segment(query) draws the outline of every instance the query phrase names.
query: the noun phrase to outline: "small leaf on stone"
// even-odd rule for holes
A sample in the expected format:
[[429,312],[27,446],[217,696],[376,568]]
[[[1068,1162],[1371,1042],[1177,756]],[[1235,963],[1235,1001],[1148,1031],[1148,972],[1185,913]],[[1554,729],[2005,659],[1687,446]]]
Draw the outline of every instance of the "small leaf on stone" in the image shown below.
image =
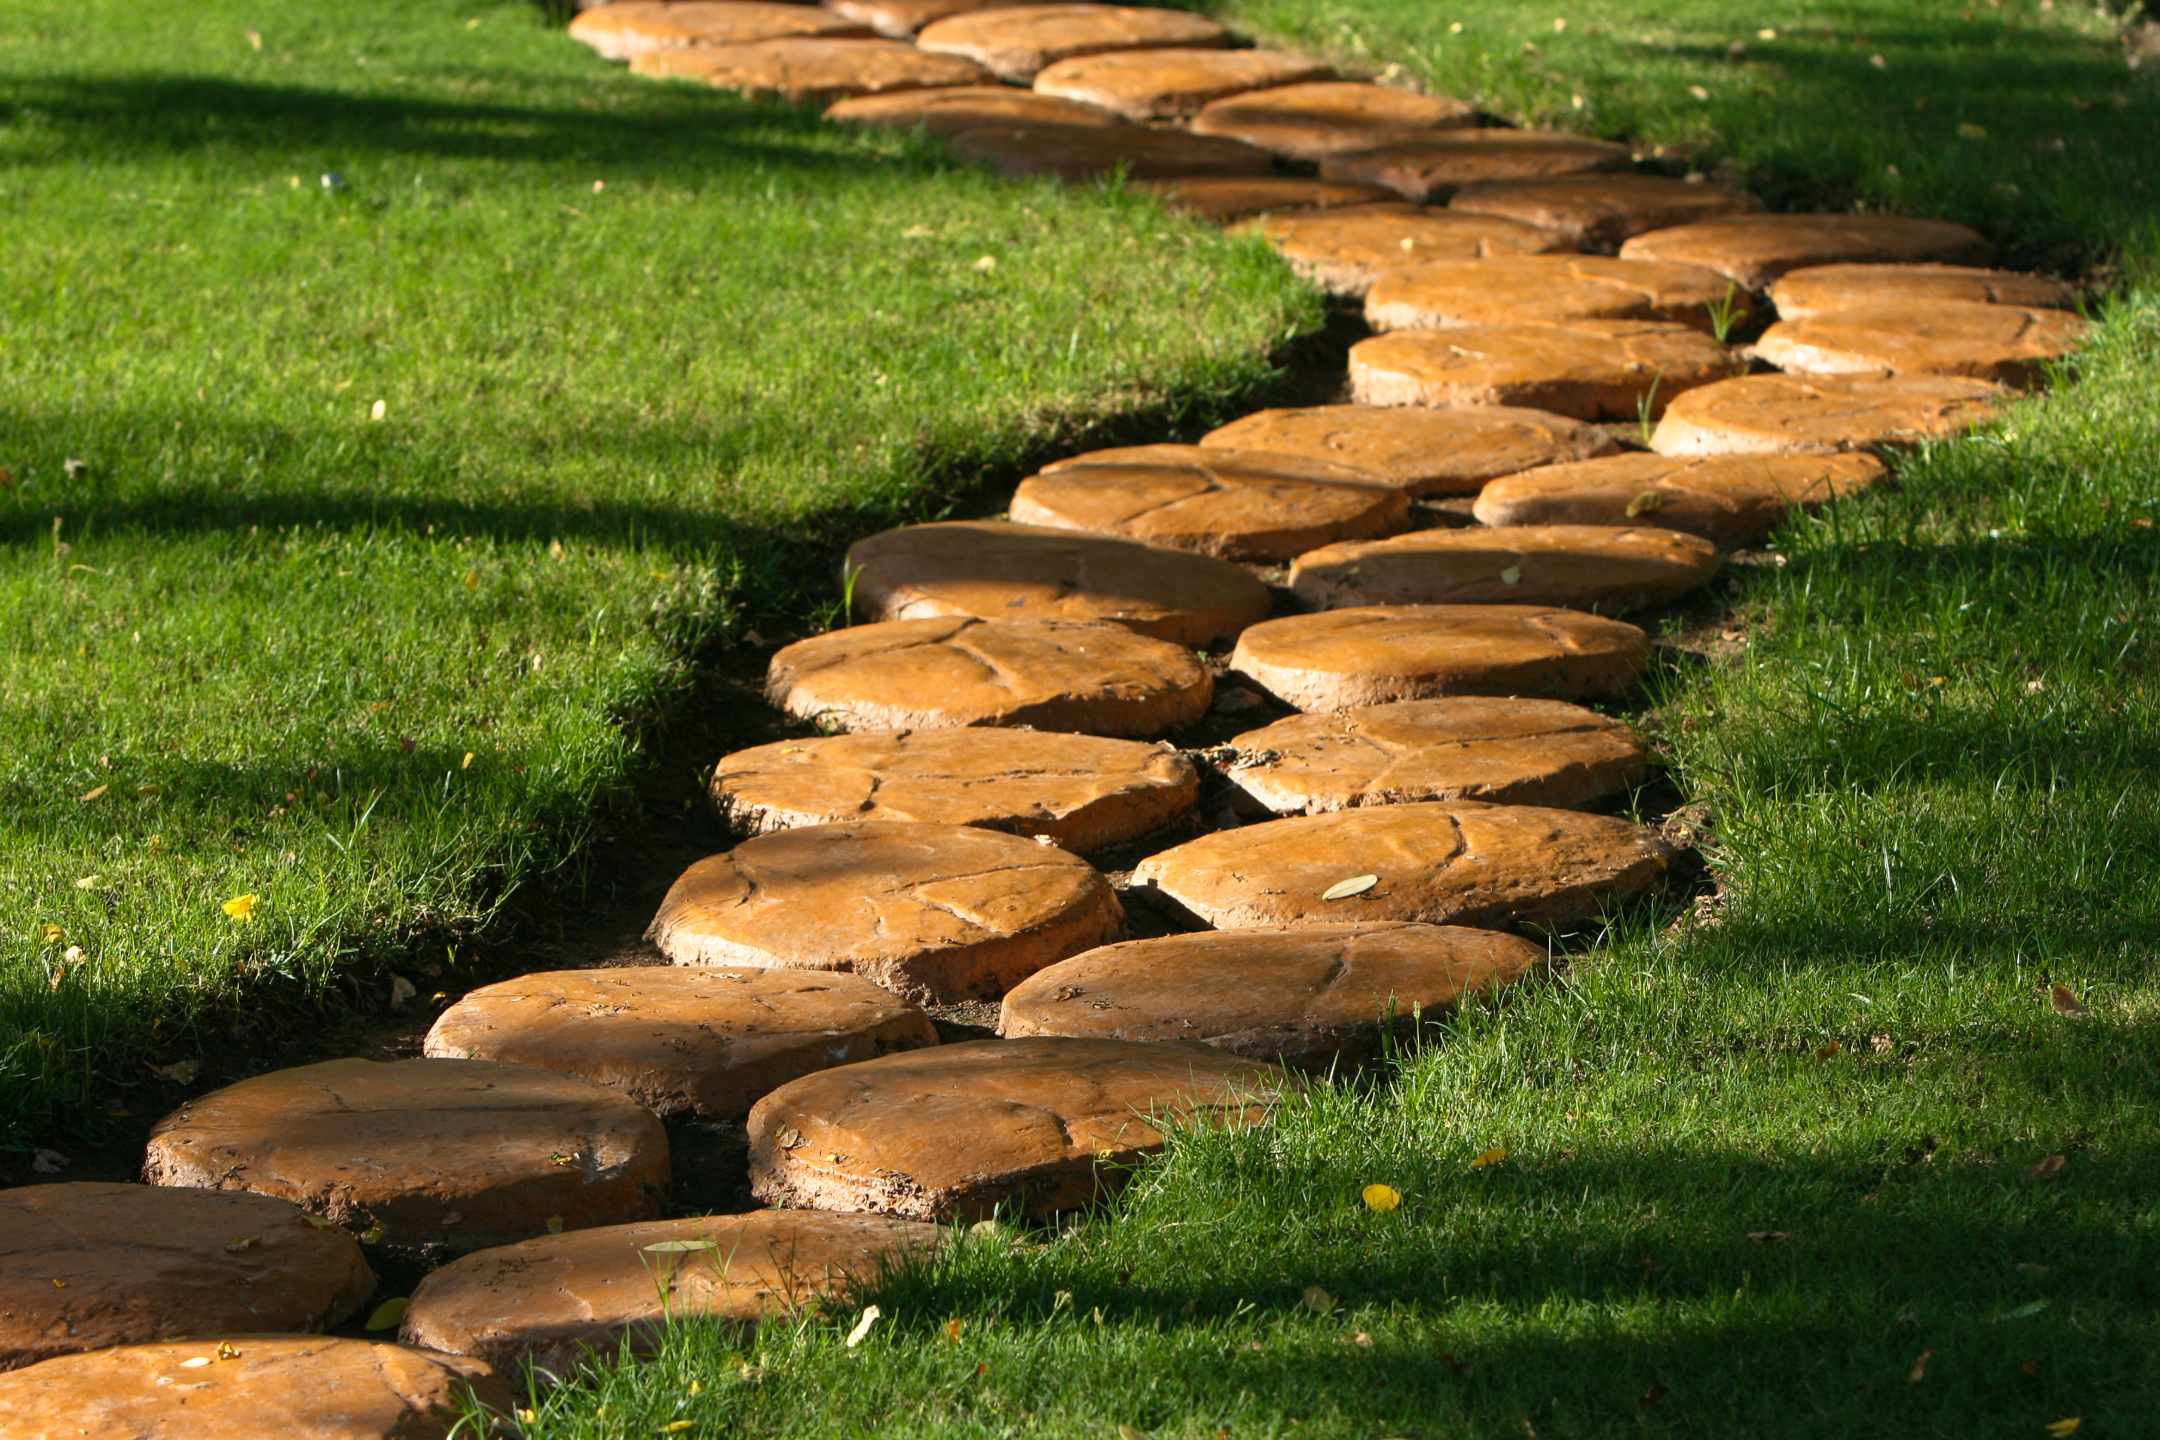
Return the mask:
[[238,1254],[243,1253],[259,1244],[259,1237],[250,1235],[238,1237],[228,1242],[223,1248],[228,1253]]
[[239,1348],[228,1341],[220,1341],[216,1349],[215,1356],[218,1360],[233,1360],[239,1358],[243,1354]]
[[881,1314],[880,1308],[873,1305],[864,1309],[855,1325],[846,1338],[845,1344],[848,1349],[855,1348],[869,1333]]
[[660,1241],[641,1247],[645,1252],[666,1254],[695,1252],[716,1249],[718,1243],[711,1240],[693,1239]]
[[206,1367],[213,1363],[211,1356],[194,1356],[180,1362],[180,1368],[194,1369]]
[[372,1332],[390,1330],[399,1325],[403,1318],[409,1302],[407,1297],[396,1297],[383,1302],[370,1313],[365,1323],[365,1329]]
[[801,1147],[805,1142],[805,1137],[796,1129],[789,1127],[781,1131],[779,1137],[779,1147],[784,1150],[791,1150]]
[[1499,577],[1503,584],[1513,586],[1521,582],[1523,572],[1519,565],[1511,565],[1501,571]]
[[546,1229],[549,1234],[562,1234],[566,1225],[562,1216],[549,1216],[546,1222]]
[[1495,1146],[1482,1152],[1471,1161],[1468,1168],[1474,1171],[1489,1167],[1498,1163],[1506,1158],[1509,1152],[1505,1147]]
[[1665,492],[1656,490],[1647,490],[1637,494],[1630,500],[1625,508],[1625,515],[1630,518],[1661,511],[1665,506],[1667,497]]
[[300,1217],[307,1224],[316,1229],[324,1231],[332,1231],[339,1228],[335,1222],[325,1217],[312,1214],[304,1214]]
[[1352,897],[1373,889],[1380,882],[1377,875],[1368,873],[1345,879],[1327,888],[1320,897],[1324,901],[1333,901]]

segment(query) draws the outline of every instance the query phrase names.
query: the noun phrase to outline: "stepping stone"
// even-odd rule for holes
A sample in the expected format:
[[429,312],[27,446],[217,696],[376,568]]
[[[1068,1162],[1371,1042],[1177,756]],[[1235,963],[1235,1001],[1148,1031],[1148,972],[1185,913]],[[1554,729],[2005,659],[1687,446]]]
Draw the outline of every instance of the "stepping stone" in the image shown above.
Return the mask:
[[858,821],[781,831],[760,836],[690,866],[667,893],[647,934],[661,952],[679,965],[745,965],[765,968],[849,972],[912,1000],[945,1002],[996,997],[1027,974],[1115,936],[1124,917],[1109,883],[1087,863],[1056,847],[968,826]]
[[1874,215],[1828,214],[1747,214],[1725,216],[1638,234],[1621,246],[1622,258],[1663,260],[1700,265],[1719,271],[1746,288],[1757,291],[1791,270],[1837,262],[1946,260],[1965,261],[1983,259],[1990,248],[1982,235],[1968,227],[1945,221]]
[[[867,27],[811,5],[796,3],[763,3],[759,0],[721,0],[717,3],[687,0],[683,3],[632,7],[610,6],[584,12],[569,26],[572,35],[586,40],[607,59],[628,60],[655,50],[730,46],[788,37],[819,36],[838,39],[868,38],[873,32]],[[595,24],[590,23],[609,10],[632,8],[634,13]]]
[[1986,381],[1946,376],[1849,377],[1776,374],[1729,379],[1675,398],[1652,435],[1652,449],[1666,455],[1841,451],[1950,438],[1993,418],[2006,392]]
[[960,57],[928,54],[911,45],[889,40],[805,38],[777,39],[717,48],[653,50],[633,57],[632,72],[654,78],[690,79],[746,96],[824,105],[853,96],[945,86],[980,85],[992,78],[979,66]]
[[159,1122],[150,1137],[143,1175],[150,1184],[253,1192],[293,1202],[395,1253],[426,1256],[505,1243],[545,1232],[656,1216],[670,1180],[668,1142],[658,1118],[613,1092],[577,1077],[491,1061],[413,1059],[385,1062],[348,1058],[270,1072],[204,1095]]
[[1348,353],[1352,398],[1367,405],[1471,406],[1492,404],[1525,406],[1583,419],[1634,419],[1645,405],[1654,416],[1676,395],[1732,376],[1744,363],[1714,339],[1686,326],[1660,322],[1584,320],[1563,324],[1518,323],[1431,331],[1397,331],[1360,341]]
[[933,730],[983,726],[1018,727],[1132,737],[1154,737],[1204,717],[1212,701],[1212,682],[1205,666],[1181,645],[1140,635],[1119,625],[1026,621],[989,621],[956,617],[893,621],[850,627],[789,645],[772,656],[766,696],[791,717],[845,730]]
[[[1672,853],[1653,831],[1625,820],[1562,809],[1453,801],[1370,807],[1281,819],[1207,835],[1146,859],[1134,870],[1134,884],[1152,886],[1216,929],[1234,929],[1307,923],[1388,920],[1487,927],[1522,924],[1568,924],[1596,916],[1608,905],[1646,892],[1663,881]],[[1372,875],[1376,882],[1350,893],[1347,882]]]
[[1320,160],[1321,178],[1377,184],[1419,204],[1445,200],[1463,186],[1490,181],[1544,178],[1625,167],[1631,159],[1628,147],[1580,136],[1526,130],[1484,129],[1393,140],[1367,149],[1334,152]]
[[1167,49],[1084,56],[1057,62],[1036,75],[1034,87],[1038,92],[1101,106],[1138,121],[1188,119],[1212,101],[1242,92],[1331,77],[1331,67],[1307,57],[1266,50]]
[[1075,57],[1117,51],[1218,46],[1228,42],[1222,27],[1200,15],[1184,11],[1100,4],[1039,4],[974,12],[942,19],[923,27],[915,42],[926,51],[963,56],[980,64],[1004,79],[1025,85],[1050,64]]
[[941,138],[985,127],[1058,127],[1095,129],[1124,126],[1122,119],[1094,108],[1006,86],[988,85],[912,90],[840,100],[826,111],[827,120],[902,129],[922,128]]
[[1361,298],[1381,272],[1428,260],[1480,260],[1499,256],[1543,253],[1567,248],[1557,236],[1516,222],[1475,216],[1461,216],[1399,203],[1340,208],[1318,213],[1269,216],[1255,224],[1259,232],[1300,275],[1333,294]]
[[1770,296],[1781,320],[1804,320],[1832,311],[1876,308],[1883,305],[1949,301],[2061,309],[2071,308],[2077,300],[2076,288],[2052,278],[2013,271],[1966,266],[1920,263],[1916,264],[1839,264],[1816,266],[1788,272],[1770,286]]
[[951,616],[1019,620],[1113,621],[1139,633],[1195,647],[1231,637],[1271,609],[1267,592],[1257,579],[1230,563],[1107,537],[998,521],[958,521],[900,527],[856,543],[846,558],[857,579],[853,596],[859,614],[880,620]]
[[1277,814],[1319,813],[1365,806],[1461,799],[1578,809],[1635,785],[1647,769],[1647,751],[1627,724],[1562,701],[1458,696],[1292,716],[1228,741],[1235,755],[1224,771],[1233,784]]
[[1474,494],[1490,478],[1534,467],[1609,455],[1619,447],[1604,431],[1583,422],[1535,410],[1496,406],[1444,410],[1353,405],[1265,410],[1236,420],[1202,437],[1200,445],[1259,449],[1309,456],[1347,465],[1416,497]]
[[588,1351],[612,1356],[628,1341],[634,1352],[650,1354],[671,1319],[693,1316],[751,1322],[844,1294],[853,1282],[874,1280],[884,1265],[933,1251],[943,1240],[938,1227],[881,1216],[766,1209],[740,1214],[656,1221],[552,1235],[467,1256],[426,1276],[412,1296],[399,1337],[408,1345],[451,1355],[478,1357],[507,1373],[527,1365],[558,1374],[570,1374]]
[[1722,565],[1719,547],[1698,536],[1660,528],[1563,524],[1423,530],[1385,540],[1344,542],[1305,553],[1291,566],[1290,585],[1297,597],[1314,607],[1488,603],[1551,605],[1615,614],[1665,603],[1709,583]]
[[583,10],[571,20],[566,31],[569,37],[586,44],[603,58],[612,61],[627,61],[640,47],[637,27],[646,22],[662,20],[674,6],[659,0],[626,0],[626,3],[607,4]]
[[1373,330],[1442,329],[1530,322],[1567,323],[1582,320],[1661,320],[1711,332],[1715,308],[1729,303],[1735,315],[1745,316],[1749,298],[1721,274],[1696,266],[1582,255],[1518,255],[1481,260],[1428,262],[1387,271],[1379,276],[1367,294],[1363,313]]
[[929,1018],[871,982],[847,975],[813,975],[757,969],[636,967],[534,973],[474,990],[443,1013],[425,1037],[423,1053],[432,1058],[499,1060],[575,1075],[621,1093],[657,1114],[740,1119],[763,1093],[815,1069],[938,1042]]
[[1611,251],[1633,235],[1725,215],[1762,209],[1755,197],[1705,184],[1627,173],[1599,173],[1531,180],[1493,181],[1463,186],[1447,201],[1450,210],[1505,218],[1553,230],[1576,246]]
[[1573,524],[1623,526],[1641,522],[1698,535],[1727,548],[1751,544],[1769,534],[1795,506],[1815,506],[1862,490],[1886,478],[1881,462],[1864,454],[1672,456],[1637,453],[1545,467],[1495,479],[1481,491],[1472,511],[1482,524],[1493,526]]
[[1008,177],[1049,176],[1075,183],[1121,173],[1129,179],[1259,176],[1273,168],[1266,153],[1233,141],[1196,136],[1183,131],[1150,129],[1123,124],[1113,127],[1085,127],[1060,124],[1005,124],[958,131],[949,140],[958,155],[990,166]]
[[1167,1116],[1220,1127],[1261,1124],[1281,1078],[1276,1068],[1195,1045],[1145,1045],[1094,1039],[1033,1038],[948,1045],[821,1072],[776,1091],[757,1106],[748,1122],[752,1191],[769,1203],[829,1210],[882,1212],[935,1221],[978,1221],[994,1214],[1040,1219],[1089,1205],[1119,1186],[1137,1159],[1161,1150],[1162,1135],[1150,1118]]
[[62,1437],[109,1437],[142,1440],[446,1440],[473,1432],[461,1419],[469,1393],[506,1415],[512,1406],[511,1391],[481,1362],[356,1339],[248,1334],[232,1337],[133,1345],[63,1356],[0,1377],[0,1433],[12,1440],[58,1440]]
[[1220,225],[1265,214],[1329,209],[1387,201],[1389,194],[1374,187],[1335,183],[1305,177],[1259,176],[1204,176],[1137,182],[1131,188],[1156,197],[1167,207]]
[[1192,764],[1170,746],[1058,733],[960,729],[844,735],[773,743],[734,753],[720,760],[710,783],[716,807],[734,829],[749,834],[850,820],[900,821],[969,826],[1046,839],[1068,850],[1087,853],[1159,830],[1189,810],[1198,798],[1198,776]]
[[830,8],[841,17],[867,25],[880,35],[896,39],[910,39],[925,26],[946,17],[993,9],[1010,8],[1017,0],[829,0]]
[[1316,161],[1339,151],[1368,148],[1380,142],[1476,123],[1476,109],[1462,101],[1372,84],[1341,81],[1316,81],[1245,93],[1212,102],[1200,110],[1191,123],[1196,133],[1234,138],[1295,160]]
[[339,1324],[356,1312],[375,1288],[375,1278],[354,1241],[340,1231],[317,1228],[298,1207],[266,1197],[235,1192],[177,1190],[133,1184],[81,1182],[26,1186],[0,1192],[0,1372],[69,1353],[204,1333],[316,1332]]
[[1120,535],[1129,539],[1236,560],[1281,562],[1330,539],[1378,536],[1401,530],[1408,521],[1409,500],[1399,490],[1378,486],[1360,472],[1329,462],[1263,451],[1187,445],[1156,445],[1100,451],[1055,464],[1019,484],[1009,508],[1015,522]]
[[998,1032],[1007,1037],[1054,1036],[1150,1044],[1196,1042],[1235,1054],[1313,1070],[1380,1054],[1384,1036],[1409,1037],[1419,1022],[1445,1017],[1467,994],[1496,991],[1545,961],[1545,949],[1514,936],[1456,926],[1356,922],[1175,935],[1102,947],[1039,972],[1005,997]]
[[2064,358],[2081,343],[2089,327],[2083,318],[2064,310],[1947,300],[1887,303],[1862,310],[1845,310],[1773,324],[1753,346],[1754,355],[1784,370],[1819,375],[1876,374],[1904,375],[1921,374],[1956,375],[2025,387],[2044,377],[2049,363]]
[[1527,605],[1434,605],[1364,607],[1285,617],[1255,626],[1242,635],[1229,666],[1293,708],[1315,712],[1450,695],[1535,696],[1570,699],[1610,698],[1633,688],[1649,660],[1649,637],[1632,624],[1579,612]]

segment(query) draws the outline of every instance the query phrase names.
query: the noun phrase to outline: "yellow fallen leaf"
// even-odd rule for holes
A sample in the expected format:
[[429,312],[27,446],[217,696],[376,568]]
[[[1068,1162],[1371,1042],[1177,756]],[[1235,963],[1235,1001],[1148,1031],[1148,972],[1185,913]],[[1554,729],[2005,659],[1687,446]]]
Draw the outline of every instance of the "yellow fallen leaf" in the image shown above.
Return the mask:
[[1361,1193],[1363,1202],[1368,1209],[1377,1212],[1391,1212],[1398,1209],[1402,1200],[1400,1192],[1387,1184],[1374,1183],[1364,1187]]
[[379,422],[385,418],[387,409],[386,401],[378,399],[373,402],[370,412],[370,420]]
[[108,791],[109,785],[101,784],[80,795],[79,801],[85,803],[95,801],[102,798]]
[[680,1419],[661,1426],[658,1433],[663,1434],[679,1434],[693,1428],[694,1422],[687,1419]]
[[1495,1146],[1482,1152],[1471,1161],[1469,1167],[1472,1171],[1482,1169],[1498,1163],[1506,1158],[1509,1152],[1505,1147]]
[[43,941],[49,945],[61,943],[65,938],[64,928],[56,924],[46,923],[40,928],[40,934]]
[[1970,140],[1985,139],[1988,133],[1984,126],[1969,122],[1962,122],[1957,127],[1957,133],[1962,138]]
[[477,590],[479,582],[479,576],[476,568],[465,573],[462,583],[469,590]]
[[218,1360],[233,1360],[241,1357],[243,1352],[237,1347],[227,1341],[220,1341],[214,1354]]
[[252,892],[233,897],[222,903],[223,914],[238,922],[247,922],[252,919],[260,902],[259,895]]
[[383,1302],[372,1311],[365,1322],[365,1329],[372,1332],[394,1329],[402,1320],[409,1302],[408,1297],[396,1297]]
[[2067,1417],[2050,1423],[2045,1427],[2048,1433],[2060,1440],[2075,1434],[2081,1427],[2081,1417]]
[[1328,887],[1320,897],[1323,901],[1333,901],[1353,897],[1375,888],[1379,882],[1379,876],[1368,873],[1346,879]]
[[475,758],[475,752],[464,752],[460,766],[460,770],[469,770]]

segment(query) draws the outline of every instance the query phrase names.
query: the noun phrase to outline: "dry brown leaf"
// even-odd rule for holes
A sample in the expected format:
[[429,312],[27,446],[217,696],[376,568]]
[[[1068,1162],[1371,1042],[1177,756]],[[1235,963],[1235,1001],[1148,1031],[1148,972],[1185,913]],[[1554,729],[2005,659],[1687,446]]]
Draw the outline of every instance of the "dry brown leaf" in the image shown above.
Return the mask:
[[1924,1349],[1913,1362],[1908,1373],[1908,1383],[1919,1384],[1925,1379],[1929,1361],[1935,1353],[1932,1349]]
[[2052,986],[2050,994],[2051,1004],[2056,1013],[2069,1017],[2078,1018],[2086,1017],[2091,1013],[2089,1007],[2080,1001],[2074,992],[2065,985],[2058,982]]
[[2054,1153],[2045,1157],[2027,1169],[2024,1174],[2028,1181],[2038,1182],[2052,1179],[2063,1170],[2067,1163],[2065,1155]]

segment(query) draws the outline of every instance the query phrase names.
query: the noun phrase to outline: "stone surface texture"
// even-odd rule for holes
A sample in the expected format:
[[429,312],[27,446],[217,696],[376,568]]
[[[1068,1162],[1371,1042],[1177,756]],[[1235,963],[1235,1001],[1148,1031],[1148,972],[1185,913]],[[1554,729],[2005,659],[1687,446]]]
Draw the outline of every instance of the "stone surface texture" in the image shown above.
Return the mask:
[[1080,57],[1052,64],[1034,78],[1037,91],[1101,106],[1139,121],[1189,119],[1212,101],[1247,91],[1332,77],[1329,66],[1307,57],[1267,50],[1176,49],[1139,51]]
[[1770,298],[1781,320],[1802,320],[1833,311],[1870,308],[1882,305],[1945,301],[2066,309],[2076,304],[2077,289],[2053,278],[2014,271],[1944,264],[1852,264],[1823,265],[1787,272],[1769,287]]
[[1743,362],[1715,340],[1687,326],[1651,321],[1583,321],[1562,324],[1513,323],[1435,331],[1399,331],[1375,336],[1352,346],[1349,359],[1352,397],[1363,404],[1436,406],[1517,405],[1584,419],[1633,419],[1645,403],[1654,415],[1679,394],[1732,376]]
[[949,137],[955,152],[1013,177],[1045,175],[1076,182],[1119,173],[1136,180],[1267,176],[1273,165],[1266,153],[1234,141],[1125,124],[1114,127],[1084,127],[1061,124],[1003,124],[960,130]]
[[[582,12],[569,29],[607,58],[625,61],[654,50],[719,47],[792,37],[869,38],[871,27],[812,5],[755,0],[688,0],[682,4],[611,6]],[[608,10],[634,9],[635,13],[608,18]]]
[[933,22],[920,30],[915,42],[927,52],[959,55],[979,63],[1003,79],[1025,84],[1051,63],[1084,55],[1168,48],[1219,46],[1228,40],[1221,27],[1204,16],[1181,10],[1099,4],[1032,4],[960,14]]
[[880,35],[896,39],[909,39],[927,25],[950,16],[991,9],[1009,8],[1016,0],[829,0],[831,10],[843,17],[867,25]]
[[924,128],[931,134],[948,137],[970,130],[1000,127],[1124,128],[1126,121],[1092,107],[1008,86],[974,85],[912,90],[844,99],[829,107],[825,117],[833,121],[903,129]]
[[1786,371],[1813,374],[1928,374],[1961,376],[2025,386],[2044,376],[2048,364],[2069,355],[2090,328],[2084,319],[2065,310],[1953,300],[1932,299],[1881,304],[1858,310],[1846,310],[1774,323],[1753,345],[1755,356]]
[[1730,214],[1759,210],[1762,206],[1754,197],[1708,184],[1628,173],[1601,173],[1528,180],[1505,180],[1466,185],[1448,199],[1449,209],[1510,219],[1552,230],[1581,248],[1610,252],[1635,234]]
[[1711,331],[1713,308],[1730,302],[1735,316],[1745,316],[1749,301],[1726,277],[1698,266],[1581,255],[1519,255],[1471,261],[1429,262],[1382,272],[1366,295],[1365,316],[1373,330],[1442,329],[1535,321],[1565,323],[1582,320],[1662,320]]
[[1534,467],[1589,459],[1614,453],[1619,447],[1604,431],[1584,422],[1541,411],[1502,406],[1437,409],[1351,405],[1264,410],[1232,422],[1200,438],[1200,445],[1258,449],[1304,455],[1349,466],[1418,498],[1473,494],[1489,479]]
[[1323,181],[1307,177],[1257,175],[1249,177],[1227,176],[1200,176],[1135,182],[1133,188],[1156,197],[1169,208],[1221,225],[1266,214],[1330,209],[1388,201],[1388,194],[1374,187]]
[[1352,298],[1362,297],[1382,272],[1427,260],[1481,260],[1500,256],[1544,253],[1568,248],[1555,234],[1505,219],[1451,214],[1397,202],[1363,206],[1343,207],[1323,212],[1273,215],[1256,222],[1257,231],[1302,275],[1330,293]]
[[1635,235],[1621,246],[1622,258],[1663,260],[1699,265],[1719,271],[1746,288],[1757,291],[1791,270],[1830,263],[1869,261],[1972,260],[1985,258],[1989,247],[1979,232],[1952,222],[1877,215],[1779,213],[1729,215]]
[[1319,161],[1321,178],[1376,184],[1420,205],[1442,201],[1466,185],[1495,181],[1544,178],[1625,167],[1631,157],[1626,147],[1582,136],[1525,130],[1475,129],[1396,139],[1365,149],[1335,151]]
[[1944,376],[1848,377],[1777,374],[1729,379],[1676,398],[1652,434],[1652,449],[1666,455],[1841,451],[1948,438],[1994,417],[2006,392],[1986,381]]
[[1698,535],[1727,548],[1754,543],[1769,533],[1793,507],[1819,505],[1879,483],[1887,474],[1881,462],[1865,454],[1715,455],[1675,456],[1633,453],[1534,469],[1493,479],[1481,491],[1472,510],[1479,522],[1493,526],[1568,524],[1622,526],[1642,523]]
[[1316,161],[1339,151],[1368,148],[1382,142],[1475,123],[1476,109],[1460,100],[1360,82],[1314,81],[1249,92],[1209,103],[1191,121],[1195,133],[1231,137],[1295,160]]
[[1666,603],[1709,582],[1723,563],[1718,547],[1699,536],[1641,524],[1622,527],[1562,524],[1422,530],[1384,540],[1340,542],[1299,555],[1290,572],[1291,589],[1312,607],[1476,603],[1538,604],[1615,613]]
[[902,42],[873,39],[785,38],[717,48],[662,49],[641,53],[631,59],[633,72],[650,77],[695,80],[744,95],[826,105],[848,97],[932,87],[982,84],[993,78],[981,67],[961,57],[930,54]]

